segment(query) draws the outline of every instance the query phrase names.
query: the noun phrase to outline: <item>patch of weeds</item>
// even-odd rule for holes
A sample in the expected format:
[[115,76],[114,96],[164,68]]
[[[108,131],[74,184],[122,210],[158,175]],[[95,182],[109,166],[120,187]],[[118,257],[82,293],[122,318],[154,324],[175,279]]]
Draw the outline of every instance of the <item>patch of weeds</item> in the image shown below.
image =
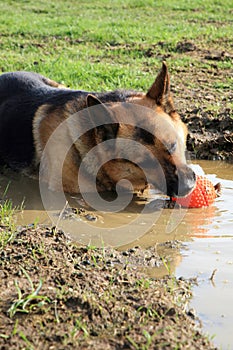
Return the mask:
[[6,199],[1,203],[0,204],[0,222],[1,226],[4,226],[9,227],[10,230],[14,224],[13,216],[16,208],[14,208],[11,200]]
[[2,334],[1,332],[0,337],[0,338],[7,339],[9,338],[9,336],[5,334]]
[[230,81],[228,82],[217,82],[213,84],[213,87],[216,89],[223,89],[221,90],[230,89],[231,87],[231,83]]
[[[45,245],[43,241],[31,248],[32,250],[32,255],[35,261],[38,261],[38,259],[43,259],[46,265],[49,265],[49,259],[50,259],[47,253]],[[53,254],[52,252],[51,254]]]
[[69,287],[65,284],[65,280],[64,280],[61,278],[57,277],[56,280],[56,294],[55,299],[58,300],[64,300],[69,294]]
[[150,280],[145,278],[140,278],[142,279],[138,279],[136,282],[136,286],[139,287],[146,288],[146,289],[150,287],[151,282]]
[[76,337],[77,333],[78,332],[82,332],[84,338],[88,337],[89,335],[89,331],[88,333],[87,327],[85,323],[80,316],[78,319],[76,319],[75,325],[71,333],[72,338],[73,337]]
[[95,267],[98,267],[97,259],[95,255],[93,254],[91,257],[91,258],[93,262]]
[[14,206],[11,199],[7,199],[6,196],[10,185],[10,181],[5,189],[5,190],[0,201],[0,249],[2,249],[15,237],[16,227],[15,217],[14,216],[17,211],[22,211],[24,207],[24,201],[22,202],[20,206]]
[[16,321],[14,325],[14,327],[10,336],[6,336],[8,337],[6,339],[10,338],[16,335],[17,335],[21,338],[24,343],[26,343],[26,347],[24,347],[24,349],[29,350],[33,350],[35,349],[33,345],[32,344],[32,343],[27,337],[23,331],[18,329],[18,324],[19,322],[17,318]]
[[86,339],[89,337],[89,333],[87,329],[87,325],[85,323],[82,319],[82,317],[78,317],[75,321],[74,327],[73,328],[70,332],[69,334],[65,335],[62,342],[63,342],[63,346],[68,346],[66,345],[70,344],[71,340],[75,343],[77,338],[80,340],[81,338]]
[[6,228],[5,230],[5,228],[0,231],[0,250],[4,249],[4,248],[9,242],[13,240],[15,236],[14,232],[11,231]]
[[93,250],[94,251],[98,249],[95,245],[88,244],[86,247],[87,250],[90,251],[88,250],[92,251]]
[[169,276],[173,275],[172,274],[170,263],[171,262],[167,261],[167,259],[163,257],[161,257],[162,261],[163,264]]
[[37,217],[34,219],[33,226],[35,229],[38,227],[39,223],[39,217]]
[[[136,341],[129,336],[126,336],[126,338],[129,342],[134,348],[136,350],[148,350],[150,349],[154,339],[157,335],[157,332],[151,335],[147,330],[143,330],[142,333],[143,337],[145,340],[145,344],[137,344]],[[163,331],[162,329],[161,333]]]
[[23,294],[18,284],[17,280],[15,280],[15,285],[18,295],[18,299],[12,303],[10,307],[7,312],[8,313],[10,318],[13,318],[14,315],[19,312],[22,313],[28,313],[33,310],[42,308],[46,302],[50,303],[50,299],[46,296],[42,295],[38,295],[42,287],[42,280],[40,280],[38,285],[39,286],[35,287],[30,277],[24,268],[21,266],[21,270],[26,277],[30,285],[31,289],[31,293],[23,295]]
[[4,200],[0,205],[0,249],[3,249],[7,244],[9,242],[13,239],[15,235],[14,233],[16,228],[15,224],[14,215],[16,208],[13,207],[12,201],[8,200]]
[[26,343],[26,349],[28,350],[32,350],[36,349],[34,347],[25,334],[21,331],[19,331],[18,334],[21,339]]
[[143,347],[143,349],[147,350],[148,349],[149,349],[153,342],[153,340],[157,334],[155,332],[152,336],[148,331],[144,330],[143,331],[143,336],[144,336],[146,340],[146,344]]
[[139,346],[131,337],[127,335],[126,338],[129,342],[134,348],[134,349],[139,350],[140,347]]
[[147,321],[148,319],[161,320],[162,320],[164,316],[160,315],[153,307],[154,306],[140,306],[137,310],[139,313],[144,314],[144,320]]

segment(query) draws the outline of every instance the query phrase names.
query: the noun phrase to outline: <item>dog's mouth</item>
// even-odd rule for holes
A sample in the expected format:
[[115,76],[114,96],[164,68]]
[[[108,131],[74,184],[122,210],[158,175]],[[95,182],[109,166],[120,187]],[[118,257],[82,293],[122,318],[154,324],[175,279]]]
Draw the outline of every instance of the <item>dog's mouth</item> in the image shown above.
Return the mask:
[[196,176],[192,169],[187,166],[183,166],[182,168],[178,170],[175,179],[170,180],[172,181],[167,180],[167,195],[171,197],[184,197],[188,195],[193,189],[195,185],[196,181]]
[[192,169],[185,165],[178,168],[174,166],[165,169],[158,165],[153,167],[151,162],[145,161],[146,162],[140,163],[140,167],[145,170],[148,176],[148,182],[157,188],[162,192],[168,196],[173,197],[183,197],[189,194],[193,189],[195,185],[196,181],[196,176]]
[[[193,171],[188,165],[184,165],[177,167],[171,164],[169,165],[163,166],[157,161],[153,161],[150,159],[146,159],[141,162],[136,164],[128,160],[124,159],[119,159],[115,162],[117,163],[119,172],[117,177],[117,182],[121,177],[129,180],[132,184],[135,190],[146,188],[148,183],[152,185],[168,196],[173,197],[183,197],[189,194],[192,190],[195,185],[196,179],[195,173]],[[110,170],[108,170],[109,175],[115,175],[113,173],[109,173]],[[138,168],[142,171],[137,172],[136,168]],[[111,169],[115,168],[111,166]]]
[[174,197],[178,198],[181,197],[185,197],[191,193],[193,188],[193,187],[188,191],[187,191],[180,193],[180,191],[168,190],[166,194],[167,196],[171,198]]

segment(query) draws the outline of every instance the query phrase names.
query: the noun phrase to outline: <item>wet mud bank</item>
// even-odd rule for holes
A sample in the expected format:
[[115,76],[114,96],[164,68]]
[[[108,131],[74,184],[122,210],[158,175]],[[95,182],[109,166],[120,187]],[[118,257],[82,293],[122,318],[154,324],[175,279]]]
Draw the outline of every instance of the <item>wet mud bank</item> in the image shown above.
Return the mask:
[[0,268],[0,349],[93,349],[132,349],[217,349],[211,343],[206,336],[202,334],[194,313],[187,309],[187,303],[191,296],[191,288],[195,280],[177,279],[168,275],[160,279],[150,278],[143,272],[143,268],[158,266],[162,263],[166,264],[155,248],[145,251],[138,248],[133,248],[120,252],[110,248],[78,247],[73,243],[60,231],[48,228],[22,228],[1,251]]

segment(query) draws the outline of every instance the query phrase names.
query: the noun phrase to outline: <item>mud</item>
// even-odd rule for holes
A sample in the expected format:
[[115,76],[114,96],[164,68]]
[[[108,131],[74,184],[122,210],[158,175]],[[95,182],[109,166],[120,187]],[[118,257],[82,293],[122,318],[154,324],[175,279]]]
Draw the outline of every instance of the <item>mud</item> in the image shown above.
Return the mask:
[[194,313],[186,308],[186,304],[191,296],[191,287],[195,280],[176,279],[168,275],[161,279],[149,278],[135,266],[148,267],[160,265],[163,261],[155,249],[142,250],[137,248],[119,252],[110,248],[78,247],[71,243],[62,232],[45,228],[20,230],[14,239],[1,252],[0,267],[0,346],[1,350],[14,349],[93,349],[156,349],[215,349],[208,339],[202,334]]
[[[228,51],[222,50],[215,42],[215,49],[207,48],[200,48],[198,43],[184,41],[177,44],[177,52],[193,58],[196,62],[187,67],[178,68],[174,70],[174,77],[172,74],[172,86],[177,108],[181,115],[183,120],[188,126],[189,130],[189,134],[187,142],[187,149],[191,158],[196,159],[222,160],[233,161],[233,97],[232,80],[233,76],[231,63],[233,58],[232,48]],[[227,67],[223,69],[219,68],[218,62],[221,62]]]

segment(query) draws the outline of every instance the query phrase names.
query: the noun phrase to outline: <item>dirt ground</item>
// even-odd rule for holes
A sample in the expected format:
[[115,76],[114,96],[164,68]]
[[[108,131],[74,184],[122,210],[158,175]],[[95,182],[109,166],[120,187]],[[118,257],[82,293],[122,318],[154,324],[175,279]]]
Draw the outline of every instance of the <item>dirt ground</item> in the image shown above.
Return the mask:
[[0,350],[19,349],[100,349],[209,349],[216,349],[200,331],[200,326],[192,310],[187,310],[187,302],[191,296],[191,287],[195,280],[189,281],[168,276],[161,279],[151,279],[138,269],[139,261],[141,267],[151,267],[161,264],[161,260],[155,248],[146,251],[136,248],[121,252],[107,248],[77,247],[67,239],[63,233],[47,228],[30,228],[19,231],[13,241],[1,252],[0,267]]
[[198,45],[191,42],[184,41],[177,44],[177,51],[192,57],[199,61],[201,66],[208,64],[208,68],[199,68],[198,65],[190,65],[190,68],[179,69],[175,71],[172,77],[172,86],[176,106],[183,120],[187,125],[189,129],[189,133],[187,143],[187,148],[189,155],[192,159],[204,159],[233,161],[233,74],[232,65],[227,69],[218,69],[217,62],[231,63],[233,58],[233,52],[228,52],[209,48],[205,49]]

